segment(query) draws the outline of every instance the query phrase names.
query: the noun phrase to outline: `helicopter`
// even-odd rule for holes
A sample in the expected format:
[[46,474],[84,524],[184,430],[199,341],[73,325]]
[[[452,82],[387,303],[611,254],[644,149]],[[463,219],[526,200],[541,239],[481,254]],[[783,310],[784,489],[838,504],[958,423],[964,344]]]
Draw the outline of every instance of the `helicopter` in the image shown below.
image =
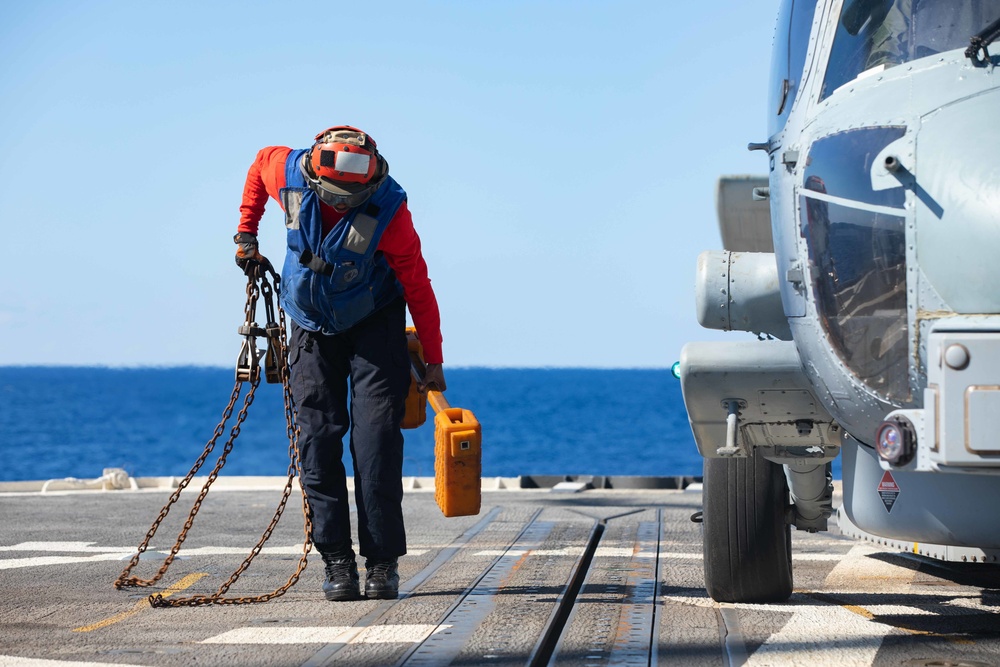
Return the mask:
[[[676,367],[691,428],[703,462],[703,516],[705,590],[719,602],[781,602],[792,594],[791,530],[824,531],[836,511],[839,529],[850,536],[945,561],[996,563],[1000,550],[1000,432],[1000,56],[989,53],[992,41],[1000,36],[1000,0],[781,0],[774,36],[768,98],[768,139],[747,147],[767,157],[767,176],[720,177],[716,196],[723,247],[698,256],[695,295],[697,318],[703,328],[757,334],[728,340],[688,342]],[[835,511],[832,465],[840,456],[843,501]]]

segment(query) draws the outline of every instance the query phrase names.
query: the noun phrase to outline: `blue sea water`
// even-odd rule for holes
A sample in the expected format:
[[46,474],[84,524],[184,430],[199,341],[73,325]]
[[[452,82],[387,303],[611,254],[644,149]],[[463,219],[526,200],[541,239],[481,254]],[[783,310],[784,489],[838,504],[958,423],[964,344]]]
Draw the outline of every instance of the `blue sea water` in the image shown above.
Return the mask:
[[[121,467],[134,476],[185,475],[212,436],[234,387],[233,369],[196,367],[120,369],[65,367],[0,367],[0,481],[35,480],[69,477],[95,478],[106,468]],[[472,410],[483,427],[483,477],[529,475],[701,475],[702,465],[686,417],[679,384],[669,370],[521,369],[449,368],[447,398],[451,405]],[[280,386],[262,384],[222,474],[231,475],[285,475],[289,462]],[[405,431],[404,476],[433,476],[434,429],[430,419],[423,427]],[[201,473],[208,473],[228,434],[228,429]]]

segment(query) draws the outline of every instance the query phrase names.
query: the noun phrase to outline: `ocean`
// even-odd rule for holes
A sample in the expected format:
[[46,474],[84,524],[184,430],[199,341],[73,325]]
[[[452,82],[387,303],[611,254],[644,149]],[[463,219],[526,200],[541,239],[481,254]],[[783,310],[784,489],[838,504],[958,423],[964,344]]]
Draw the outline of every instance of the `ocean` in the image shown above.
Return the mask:
[[[124,468],[131,476],[184,476],[212,436],[235,384],[231,368],[191,367],[117,369],[89,367],[0,367],[0,481],[99,478],[104,468]],[[446,368],[449,404],[471,410],[482,425],[484,477],[530,475],[676,476],[701,474],[702,466],[684,410],[679,382],[668,369],[538,369]],[[261,384],[222,475],[285,475],[288,467],[287,442],[280,386]],[[434,475],[432,410],[426,425],[405,432],[404,476]],[[228,429],[199,475],[208,473],[228,434]],[[350,471],[349,452],[344,459]]]

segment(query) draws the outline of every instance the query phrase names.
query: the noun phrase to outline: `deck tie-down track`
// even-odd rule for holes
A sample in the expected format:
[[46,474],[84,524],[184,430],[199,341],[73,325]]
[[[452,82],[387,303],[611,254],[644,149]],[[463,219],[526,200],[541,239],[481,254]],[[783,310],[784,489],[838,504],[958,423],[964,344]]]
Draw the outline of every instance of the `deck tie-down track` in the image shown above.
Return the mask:
[[[511,529],[501,507],[495,507],[461,536],[440,551],[424,569],[401,584],[399,600],[383,602],[355,623],[351,635],[316,652],[302,667],[342,664],[393,664],[397,666],[426,667],[453,664],[600,665],[656,665],[656,601],[658,592],[661,521],[660,510],[627,510],[601,519],[571,511],[553,519],[544,509],[535,511],[506,545],[498,547],[489,535]],[[416,605],[421,598],[445,594],[435,582],[450,580],[449,572],[466,569],[470,558],[495,554],[491,561],[454,597],[422,641],[414,644],[388,663],[373,662],[372,645],[363,646],[358,640],[366,629],[412,616],[405,607]],[[646,521],[620,520],[641,512]],[[548,613],[539,613],[538,605],[548,605]]]

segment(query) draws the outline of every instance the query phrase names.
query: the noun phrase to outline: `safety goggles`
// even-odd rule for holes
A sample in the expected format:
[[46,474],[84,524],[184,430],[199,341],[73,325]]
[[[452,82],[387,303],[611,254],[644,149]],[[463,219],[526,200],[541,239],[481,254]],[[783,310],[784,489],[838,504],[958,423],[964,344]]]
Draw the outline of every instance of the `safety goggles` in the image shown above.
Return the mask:
[[387,166],[383,171],[381,176],[363,187],[358,184],[347,184],[334,183],[323,177],[315,177],[306,169],[305,155],[303,160],[300,164],[300,171],[304,177],[310,189],[314,191],[324,203],[332,207],[353,208],[360,206],[366,202],[385,180],[388,171]]
[[339,193],[333,192],[325,187],[324,179],[315,179],[310,182],[312,188],[323,202],[332,207],[340,207],[355,208],[365,203],[380,186],[383,179],[376,183],[370,184],[362,190],[354,193]]

